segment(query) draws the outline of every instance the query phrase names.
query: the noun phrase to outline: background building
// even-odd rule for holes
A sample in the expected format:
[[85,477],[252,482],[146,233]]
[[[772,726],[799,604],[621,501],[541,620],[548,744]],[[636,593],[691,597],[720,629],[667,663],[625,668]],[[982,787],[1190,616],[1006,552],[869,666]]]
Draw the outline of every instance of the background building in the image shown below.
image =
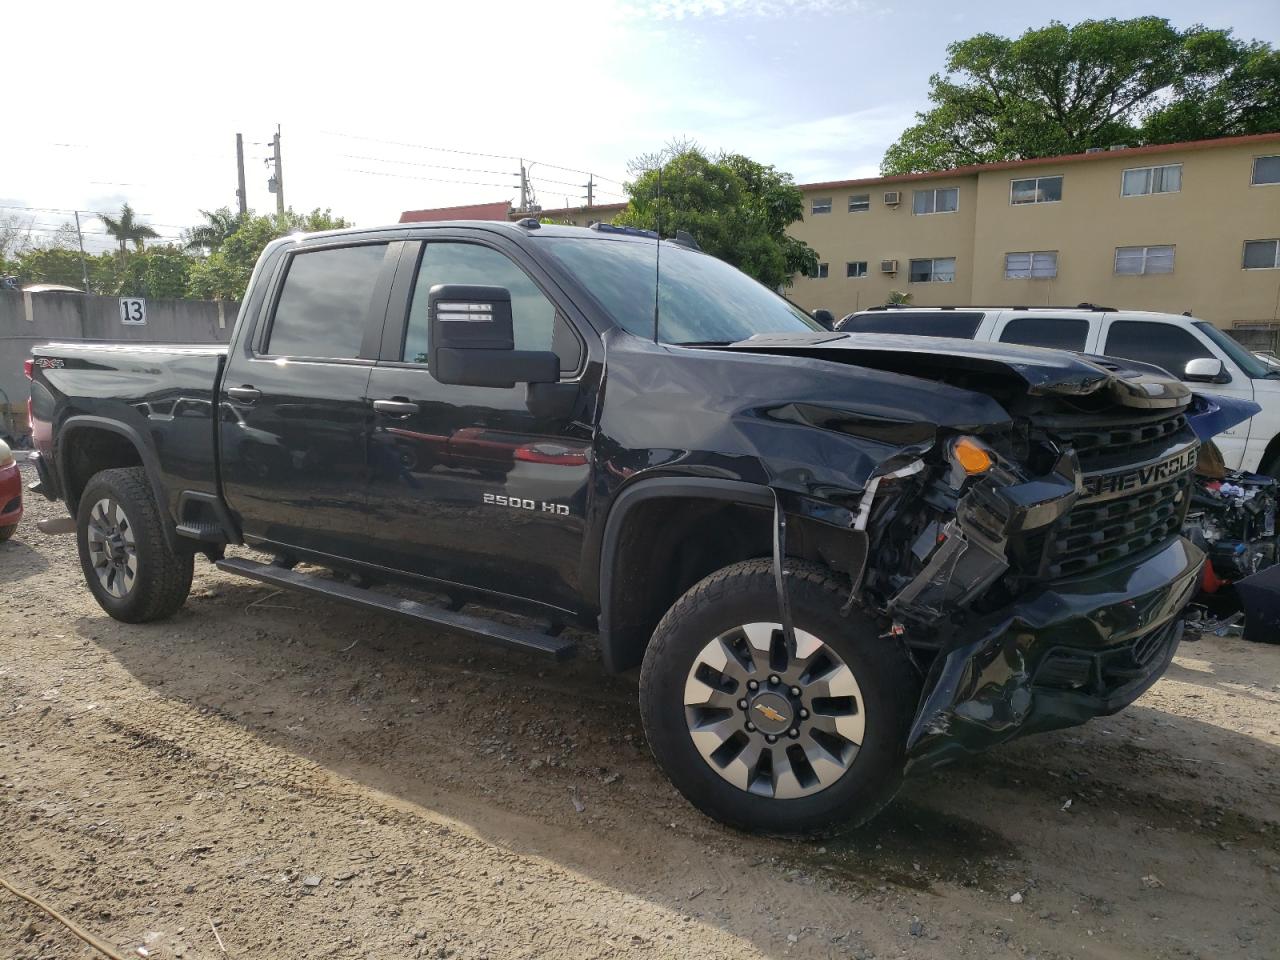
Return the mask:
[[[893,290],[909,294],[914,305],[1073,305],[1084,301],[1121,308],[1193,313],[1226,328],[1280,326],[1280,133],[1134,148],[968,167],[934,173],[803,184],[806,218],[790,231],[816,248],[821,265],[819,278],[798,277],[787,295],[807,309],[826,308],[838,316],[885,302]],[[580,223],[611,218],[622,205],[542,211],[541,215]]]

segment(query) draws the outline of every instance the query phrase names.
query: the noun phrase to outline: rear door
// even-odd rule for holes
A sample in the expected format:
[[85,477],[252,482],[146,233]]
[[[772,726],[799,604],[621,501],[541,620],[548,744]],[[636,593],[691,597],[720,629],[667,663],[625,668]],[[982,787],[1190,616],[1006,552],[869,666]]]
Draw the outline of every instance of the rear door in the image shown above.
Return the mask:
[[[595,384],[587,372],[587,340],[566,314],[548,280],[516,246],[477,231],[468,235],[436,231],[428,241],[406,244],[391,298],[381,353],[368,390],[375,411],[370,450],[370,529],[383,565],[405,574],[576,610],[590,467]],[[561,361],[561,382],[553,384],[478,387],[440,384],[428,368],[427,293],[436,284],[478,284],[504,287],[511,292],[515,348],[556,351]]]
[[219,430],[224,496],[248,540],[342,558],[369,559],[366,518],[367,434],[372,422],[366,394],[401,242],[355,242],[345,237],[341,243],[302,245],[286,253],[271,279],[272,288],[253,331],[233,351],[223,378]]

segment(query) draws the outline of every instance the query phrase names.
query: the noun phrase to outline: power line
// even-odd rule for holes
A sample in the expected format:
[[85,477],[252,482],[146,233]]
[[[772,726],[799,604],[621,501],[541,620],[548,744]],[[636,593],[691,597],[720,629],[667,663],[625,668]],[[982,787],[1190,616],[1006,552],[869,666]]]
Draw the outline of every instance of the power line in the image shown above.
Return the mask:
[[343,168],[344,171],[358,174],[378,176],[429,182],[482,186],[509,189],[515,189],[515,186],[509,183],[505,184],[425,177],[421,177],[382,171],[361,170],[352,168]]
[[[414,149],[506,160],[522,160],[518,155],[505,155],[465,150],[458,148],[444,147],[383,139],[325,130],[320,132],[327,135]],[[535,159],[529,159],[528,166],[539,165],[595,178],[621,186],[626,186],[623,182],[599,175],[592,172]],[[569,184],[576,187],[581,184]]]

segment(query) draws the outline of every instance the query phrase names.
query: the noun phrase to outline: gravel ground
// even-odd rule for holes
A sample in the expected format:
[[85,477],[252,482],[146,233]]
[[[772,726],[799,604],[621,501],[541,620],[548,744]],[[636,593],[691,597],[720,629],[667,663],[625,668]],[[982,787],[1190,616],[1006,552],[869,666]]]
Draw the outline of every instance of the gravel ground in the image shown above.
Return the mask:
[[[225,576],[200,560],[190,602],[171,622],[131,627],[107,619],[82,585],[72,537],[42,537],[33,524],[61,507],[30,498],[23,529],[0,553],[0,873],[131,954],[191,958],[750,958],[1277,958],[1280,948],[1280,647],[1214,639],[1186,645],[1167,677],[1125,713],[1080,728],[1026,740],[907,786],[889,810],[866,829],[814,842],[759,838],[728,831],[691,810],[656,771],[639,728],[633,678],[604,677],[593,645],[565,667]],[[0,891],[0,957],[61,959],[96,955],[37,910]]]

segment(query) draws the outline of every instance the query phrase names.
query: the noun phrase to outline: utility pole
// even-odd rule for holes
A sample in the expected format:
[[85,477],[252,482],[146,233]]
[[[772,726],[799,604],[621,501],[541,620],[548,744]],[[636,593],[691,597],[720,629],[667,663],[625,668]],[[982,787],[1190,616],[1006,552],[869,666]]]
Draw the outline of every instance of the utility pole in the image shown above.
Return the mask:
[[78,241],[84,289],[85,294],[90,294],[89,286],[89,282],[79,215],[78,209],[74,213]]
[[528,183],[525,165],[524,166],[522,157],[520,160],[520,212],[525,213],[528,209]]
[[593,175],[589,173],[589,179],[586,188],[587,192],[586,197],[587,207],[590,208],[593,206]]
[[272,179],[274,183],[274,191],[276,195],[277,214],[283,216],[285,209],[283,185],[281,153],[281,136],[280,127],[278,123],[277,130],[272,140],[273,148],[274,174]]
[[247,211],[247,201],[244,157],[243,138],[242,134],[236,133],[236,142],[238,182],[237,196],[239,215],[244,216]]

